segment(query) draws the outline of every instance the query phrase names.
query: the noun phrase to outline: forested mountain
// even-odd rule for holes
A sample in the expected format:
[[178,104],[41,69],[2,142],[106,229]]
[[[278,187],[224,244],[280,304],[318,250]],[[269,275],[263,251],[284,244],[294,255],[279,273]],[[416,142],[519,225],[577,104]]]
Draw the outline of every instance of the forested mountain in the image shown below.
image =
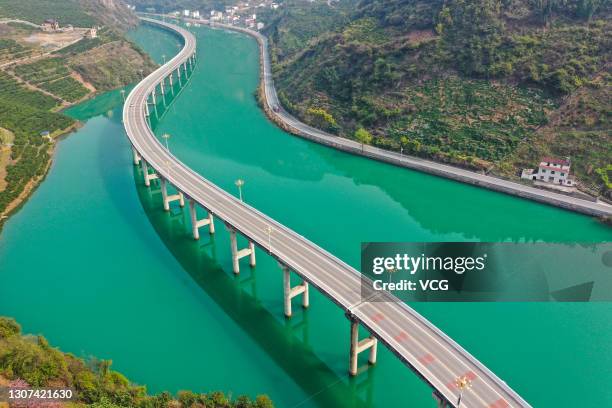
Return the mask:
[[276,83],[283,106],[306,122],[343,136],[352,137],[362,127],[373,135],[372,143],[378,146],[516,178],[521,167],[532,167],[542,155],[571,156],[582,189],[595,194],[610,192],[609,172],[612,155],[612,137],[610,133],[610,0],[342,0],[338,2],[306,2],[290,0],[266,17],[265,33],[270,37]]

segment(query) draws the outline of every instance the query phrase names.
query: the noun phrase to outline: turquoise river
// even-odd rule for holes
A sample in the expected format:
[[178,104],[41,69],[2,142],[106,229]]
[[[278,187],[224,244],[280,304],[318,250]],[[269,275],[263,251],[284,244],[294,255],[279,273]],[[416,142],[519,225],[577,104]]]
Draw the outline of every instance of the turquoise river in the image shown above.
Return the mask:
[[[51,172],[24,207],[7,222],[0,238],[0,315],[15,317],[28,333],[41,333],[66,352],[113,360],[113,367],[154,392],[165,390],[225,391],[234,395],[267,393],[279,407],[433,407],[430,389],[386,349],[380,350],[378,364],[355,378],[347,378],[349,326],[342,312],[323,296],[313,292],[308,312],[298,308],[289,322],[282,314],[282,276],[276,263],[260,250],[254,270],[243,265],[240,277],[232,276],[228,235],[220,222],[214,239],[203,233],[199,243],[190,238],[188,217],[177,206],[164,213],[159,191],[144,189],[138,171],[131,164],[130,148],[121,125],[121,94],[115,90],[67,111],[86,125],[59,143]],[[286,134],[268,121],[255,102],[254,93],[258,83],[258,49],[254,40],[242,34],[192,27],[198,38],[199,63],[189,85],[182,91],[156,126],[156,134],[170,133],[169,148],[189,166],[236,195],[235,179],[243,178],[245,200],[358,268],[361,241],[611,241],[612,233],[592,218],[338,152]],[[534,407],[612,407],[612,304],[576,303],[471,304],[414,304],[415,308],[465,347],[526,398]],[[157,29],[142,26],[130,36],[159,62],[173,55],[180,46],[176,37]]]

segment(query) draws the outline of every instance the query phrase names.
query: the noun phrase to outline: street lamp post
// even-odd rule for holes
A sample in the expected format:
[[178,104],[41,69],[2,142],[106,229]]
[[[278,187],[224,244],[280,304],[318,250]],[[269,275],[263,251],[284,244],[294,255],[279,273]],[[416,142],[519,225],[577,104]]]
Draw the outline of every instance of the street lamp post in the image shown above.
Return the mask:
[[126,93],[125,89],[122,89],[120,92],[122,96],[124,103],[125,101],[125,91]]
[[243,201],[242,192],[242,187],[244,184],[244,180],[240,179],[238,179],[235,181],[235,185],[238,187],[239,191],[239,197],[241,201]]
[[165,139],[166,148],[169,153],[169,147],[168,140],[171,136],[170,134],[166,133],[162,135],[162,138]]
[[390,284],[391,280],[392,274],[396,272],[397,270],[394,268],[388,268],[387,271],[389,275],[388,281]]
[[459,390],[460,391],[458,399],[457,406],[458,407],[460,406],[464,391],[471,388],[472,384],[471,380],[466,376],[465,376],[457,378],[455,383]]

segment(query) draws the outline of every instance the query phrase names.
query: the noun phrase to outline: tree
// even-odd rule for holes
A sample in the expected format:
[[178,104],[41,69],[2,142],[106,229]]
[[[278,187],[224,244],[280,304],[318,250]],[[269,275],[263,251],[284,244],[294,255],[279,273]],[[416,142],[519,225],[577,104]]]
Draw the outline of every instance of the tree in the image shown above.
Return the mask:
[[258,408],[274,408],[273,404],[269,397],[266,395],[258,395],[256,398],[255,406]]
[[602,2],[601,0],[578,0],[577,13],[580,17],[584,18],[590,22],[593,15],[598,9]]
[[467,83],[467,84],[464,88],[464,102],[466,106],[465,113],[465,118],[467,122],[468,112],[470,110],[471,110],[475,100],[475,93],[473,87],[471,83]]
[[400,145],[403,153],[403,149],[407,147],[407,146],[410,142],[410,140],[409,138],[405,136],[401,136],[400,139]]
[[485,75],[494,61],[497,49],[501,43],[501,35],[503,24],[500,17],[501,9],[501,4],[499,0],[459,0],[448,3],[441,11],[438,18],[439,22],[438,31],[442,33],[443,45],[450,56],[454,59],[458,66],[465,74]]
[[0,317],[0,339],[18,335],[21,333],[21,328],[14,319],[4,317]]
[[312,107],[307,110],[307,113],[311,119],[311,122],[315,127],[326,130],[336,130],[338,126],[336,121],[331,114],[322,108],[316,108]]
[[373,138],[371,134],[366,130],[363,128],[359,128],[355,133],[355,139],[361,143],[362,151],[364,151],[364,145],[366,144],[370,144]]

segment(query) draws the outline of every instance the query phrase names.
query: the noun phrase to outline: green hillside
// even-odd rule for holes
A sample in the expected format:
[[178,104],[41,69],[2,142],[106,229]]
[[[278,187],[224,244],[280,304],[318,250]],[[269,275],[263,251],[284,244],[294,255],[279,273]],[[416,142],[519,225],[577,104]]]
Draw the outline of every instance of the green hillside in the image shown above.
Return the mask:
[[40,25],[45,19],[62,17],[61,24],[70,24],[80,27],[90,27],[96,24],[97,20],[93,17],[87,14],[81,6],[79,0],[65,0],[61,1],[51,0],[32,0],[26,1],[0,0],[0,15],[7,17],[16,18],[29,21]]
[[117,0],[25,0],[21,1],[7,0],[0,0],[0,16],[25,20],[39,25],[48,18],[58,19],[61,25],[66,25],[70,24],[76,27],[88,27],[104,25],[109,25],[122,30],[126,29],[137,24],[137,20],[127,9],[123,3]]
[[[101,26],[96,38],[82,38],[84,30],[76,30],[59,33],[45,34],[48,38],[65,36],[55,42],[52,49],[31,39],[41,35],[40,29],[21,23],[0,24],[0,61],[3,65],[0,71],[0,134],[2,138],[0,146],[0,227],[10,213],[18,207],[41,179],[48,168],[54,138],[73,129],[76,122],[57,111],[99,91],[109,90],[135,82],[155,68],[154,62],[140,49],[124,37],[123,30],[137,22],[135,16],[118,0],[26,0],[14,1],[0,0],[0,18],[14,18],[39,23],[50,17],[58,19],[62,27],[71,24],[77,27]],[[60,49],[64,41],[73,44]],[[49,55],[40,55],[52,51]]]
[[[289,1],[277,11],[266,16],[266,33],[270,39],[274,74],[281,101],[286,108],[303,120],[315,126],[321,124],[312,112],[321,110],[331,115],[334,125],[325,129],[352,138],[358,128],[363,127],[373,135],[372,144],[462,166],[489,171],[516,179],[522,166],[533,167],[540,155],[572,156],[581,189],[594,193],[609,193],[601,170],[610,164],[612,139],[609,126],[610,94],[611,8],[609,1],[463,0],[448,2],[438,0],[342,1],[329,3]],[[558,117],[572,118],[571,122],[559,123]]]

